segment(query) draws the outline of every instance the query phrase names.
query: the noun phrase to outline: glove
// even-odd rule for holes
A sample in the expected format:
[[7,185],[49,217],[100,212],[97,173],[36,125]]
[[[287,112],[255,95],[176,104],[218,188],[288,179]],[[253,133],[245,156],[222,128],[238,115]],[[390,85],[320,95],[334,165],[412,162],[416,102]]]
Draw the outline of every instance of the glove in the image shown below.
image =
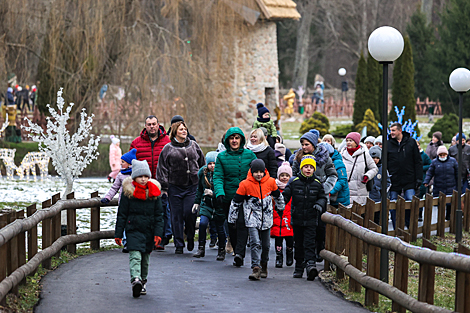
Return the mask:
[[416,185],[415,189],[420,189],[420,187],[422,184],[422,180],[418,180],[416,181]]
[[212,198],[213,194],[213,191],[210,189],[205,189],[204,192],[204,196],[211,196]]
[[320,205],[316,204],[315,203],[314,208],[320,212],[320,214],[323,210],[323,209]]
[[223,202],[224,202],[225,196],[221,195],[217,197],[217,202],[219,206],[222,206]]
[[361,181],[364,185],[365,184],[367,183],[369,179],[367,175],[364,175],[363,180]]
[[115,242],[118,246],[122,246],[122,239],[120,238],[115,238]]
[[106,198],[103,198],[103,200],[102,198],[100,202],[104,204],[106,204],[110,202],[110,200]]
[[192,213],[194,214],[199,212],[199,209],[200,205],[198,204],[194,204],[192,208]]
[[157,236],[154,237],[155,247],[159,245],[160,245],[161,241],[162,241],[161,237]]

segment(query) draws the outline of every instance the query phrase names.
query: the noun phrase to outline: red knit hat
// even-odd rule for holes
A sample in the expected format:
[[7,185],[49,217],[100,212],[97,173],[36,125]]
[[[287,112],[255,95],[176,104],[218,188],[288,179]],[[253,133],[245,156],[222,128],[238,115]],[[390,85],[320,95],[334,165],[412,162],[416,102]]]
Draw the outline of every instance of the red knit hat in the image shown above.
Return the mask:
[[349,133],[346,137],[347,140],[349,138],[352,139],[359,147],[360,143],[361,135],[357,132],[353,132]]

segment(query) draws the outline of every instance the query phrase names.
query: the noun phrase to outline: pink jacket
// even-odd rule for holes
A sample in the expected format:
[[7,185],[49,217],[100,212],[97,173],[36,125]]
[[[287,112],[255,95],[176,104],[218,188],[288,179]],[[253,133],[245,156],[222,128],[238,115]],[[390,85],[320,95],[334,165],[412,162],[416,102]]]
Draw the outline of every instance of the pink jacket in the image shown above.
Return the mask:
[[122,183],[124,179],[130,176],[131,173],[129,173],[129,175],[125,175],[120,172],[119,172],[115,180],[115,181],[108,192],[105,196],[104,198],[105,198],[111,201],[118,192],[119,192],[119,196],[118,201],[120,202],[121,195],[122,191]]
[[120,170],[121,165],[121,161],[122,151],[120,147],[114,144],[111,144],[110,146],[109,157],[110,166],[112,171]]

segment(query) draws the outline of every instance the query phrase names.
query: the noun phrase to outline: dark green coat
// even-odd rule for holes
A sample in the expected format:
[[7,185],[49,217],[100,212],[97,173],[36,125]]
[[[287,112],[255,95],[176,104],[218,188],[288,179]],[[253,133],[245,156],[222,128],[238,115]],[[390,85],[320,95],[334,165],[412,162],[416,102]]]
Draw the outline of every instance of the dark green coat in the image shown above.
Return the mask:
[[[245,138],[242,130],[238,127],[231,127],[226,133],[224,139],[224,145],[227,150],[218,154],[215,165],[214,176],[214,188],[216,197],[223,195],[225,198],[224,203],[230,203],[238,188],[241,181],[247,178],[248,170],[250,169],[250,165],[253,160],[257,159],[256,155],[251,151],[244,148],[245,142]],[[234,134],[239,134],[241,137],[241,142],[240,149],[236,151],[232,151],[229,144],[228,137]]]
[[[124,229],[126,231],[127,247],[129,251],[139,251],[143,253],[149,253],[153,250],[154,244],[154,236],[160,236],[163,232],[163,213],[161,199],[160,197],[147,198],[146,200],[135,199],[133,195],[135,188],[132,184],[132,179],[129,177],[123,181],[122,188],[122,194],[118,209],[117,219],[115,229],[115,238],[122,238]],[[161,189],[160,185],[156,180],[150,179],[150,181]]]
[[[213,173],[209,171],[206,173],[204,173],[207,166],[204,166],[199,170],[198,175],[198,186],[194,203],[200,205],[199,216],[203,215],[207,217],[212,220],[224,221],[225,215],[222,208],[219,208],[217,204],[216,198],[214,193],[212,197],[208,196],[204,196],[204,189],[210,189],[214,192],[213,177]],[[206,177],[210,185],[209,187],[206,182]]]

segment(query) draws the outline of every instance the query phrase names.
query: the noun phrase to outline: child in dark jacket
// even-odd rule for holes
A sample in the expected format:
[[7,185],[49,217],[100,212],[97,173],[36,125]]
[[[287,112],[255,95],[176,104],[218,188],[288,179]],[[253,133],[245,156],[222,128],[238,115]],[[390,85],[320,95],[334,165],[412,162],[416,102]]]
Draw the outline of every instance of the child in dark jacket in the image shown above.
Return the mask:
[[[276,257],[276,261],[275,268],[283,268],[283,241],[286,240],[286,265],[290,267],[293,263],[293,247],[294,243],[293,234],[293,229],[291,225],[291,202],[285,204],[285,208],[282,212],[277,210],[273,211],[273,226],[271,229],[271,237],[275,237]],[[285,162],[278,168],[276,183],[282,194],[289,180],[292,176],[292,171],[289,162]]]
[[[369,194],[370,199],[376,202],[381,202],[382,198],[381,192],[382,184],[382,166],[381,162],[382,150],[379,146],[374,146],[370,148],[369,153],[372,158],[377,166],[378,172],[373,180],[373,187]],[[374,212],[374,223],[380,224],[380,211]],[[387,170],[387,189],[391,183],[390,178]],[[388,189],[387,191],[388,194]]]
[[301,159],[300,168],[300,175],[291,179],[284,190],[283,194],[285,203],[288,203],[292,198],[291,211],[291,222],[294,231],[295,263],[294,278],[302,278],[305,267],[307,274],[307,280],[313,281],[318,274],[316,267],[316,230],[321,214],[326,211],[327,197],[320,181],[314,173],[316,169],[316,162],[314,157],[310,155],[306,155]]
[[245,225],[248,229],[250,237],[251,259],[252,274],[248,276],[250,280],[257,280],[267,277],[267,263],[269,259],[270,237],[270,229],[273,224],[273,198],[275,201],[277,210],[284,211],[284,201],[274,179],[270,177],[263,160],[257,159],[252,161],[247,178],[241,182],[237,191],[231,203],[228,219],[228,223],[233,224],[238,220],[239,211],[242,211],[245,221]]
[[206,165],[201,168],[198,173],[198,187],[196,192],[196,196],[192,210],[192,214],[199,212],[200,217],[199,230],[199,244],[198,251],[192,257],[200,258],[205,256],[206,232],[208,226],[211,221],[214,221],[218,237],[218,255],[216,259],[218,261],[223,261],[225,258],[225,244],[226,238],[224,228],[225,215],[222,208],[217,202],[215,197],[213,181],[213,174],[216,160],[218,153],[214,151],[206,153]]
[[121,247],[123,232],[125,229],[127,236],[127,245],[129,252],[129,262],[133,297],[138,297],[146,294],[146,286],[148,274],[150,255],[154,247],[161,242],[161,235],[163,231],[163,213],[161,199],[161,186],[156,180],[150,179],[151,173],[147,161],[142,161],[132,160],[132,167],[133,169],[131,177],[126,178],[123,182],[123,196],[119,204],[116,224],[115,229],[115,242]]

